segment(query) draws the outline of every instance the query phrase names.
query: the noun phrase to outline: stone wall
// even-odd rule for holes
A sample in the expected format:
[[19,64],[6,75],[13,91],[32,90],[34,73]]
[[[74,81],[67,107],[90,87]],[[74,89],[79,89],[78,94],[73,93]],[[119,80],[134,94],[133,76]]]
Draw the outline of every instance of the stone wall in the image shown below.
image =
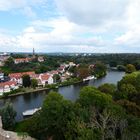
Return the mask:
[[0,119],[0,140],[36,140],[32,138],[27,136],[18,136],[17,133],[11,132],[12,131],[7,131],[3,130],[2,125],[1,116]]

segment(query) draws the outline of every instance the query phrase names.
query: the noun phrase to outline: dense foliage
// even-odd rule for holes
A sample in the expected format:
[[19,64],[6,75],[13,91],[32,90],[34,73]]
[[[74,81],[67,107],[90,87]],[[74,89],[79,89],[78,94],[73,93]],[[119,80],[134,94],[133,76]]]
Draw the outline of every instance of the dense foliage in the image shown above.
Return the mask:
[[[22,81],[23,87],[30,87],[31,85],[31,80],[29,75],[23,75],[22,77]],[[32,80],[32,82],[33,82],[33,81]]]
[[[40,140],[46,140],[50,139],[57,140],[139,140],[140,138],[140,72],[135,72],[136,70],[140,70],[140,54],[105,54],[99,55],[95,55],[87,56],[80,55],[76,56],[48,56],[44,55],[46,61],[40,63],[35,60],[33,62],[24,64],[14,64],[13,58],[17,58],[22,56],[14,55],[8,59],[2,69],[5,73],[23,71],[29,71],[35,69],[36,73],[40,73],[56,69],[62,64],[72,62],[78,64],[78,66],[69,67],[68,71],[72,74],[72,78],[70,78],[66,81],[59,83],[60,79],[60,75],[54,75],[53,79],[57,84],[46,86],[55,88],[58,86],[63,86],[68,85],[82,81],[82,79],[90,75],[94,75],[98,78],[106,75],[107,68],[111,67],[127,73],[122,80],[118,82],[117,86],[111,84],[107,84],[101,85],[98,89],[93,87],[84,87],[80,92],[80,97],[76,102],[72,102],[64,99],[61,95],[55,92],[52,92],[48,94],[42,106],[42,110],[38,112],[32,117],[16,125],[15,130],[18,132],[26,132],[30,135]],[[14,121],[15,113],[11,107],[7,107],[3,110],[3,120],[5,128],[9,128],[14,125]],[[29,86],[36,87],[37,81],[28,79],[30,78],[27,75],[23,77],[23,86],[27,87]],[[90,67],[89,68],[90,64],[95,65],[94,67]],[[9,116],[10,120],[6,121]]]
[[[130,101],[121,102],[123,101],[113,101],[112,96],[112,88],[114,92],[114,87],[110,84],[109,88],[111,92],[108,94],[104,93],[93,87],[85,87],[81,90],[79,99],[74,103],[70,101],[66,100],[59,94],[55,92],[51,92],[47,97],[43,103],[42,110],[38,112],[31,118],[17,125],[16,131],[22,132],[28,132],[32,136],[40,140],[52,139],[55,140],[112,140],[116,139],[120,140],[131,140],[140,139],[140,119],[136,113],[128,112],[134,109],[136,105],[128,102]],[[137,105],[137,110],[140,111],[138,107]]]
[[[56,69],[63,63],[73,62],[77,64],[94,64],[99,61],[105,64],[109,64],[109,66],[114,67],[118,67],[119,70],[121,70],[125,71],[125,66],[126,68],[127,64],[131,64],[135,66],[136,70],[140,70],[140,55],[138,54],[96,54],[88,56],[79,55],[77,56],[64,55],[60,56],[43,55],[45,60],[46,61],[42,62],[41,63],[36,60],[35,60],[32,62],[28,63],[14,64],[13,58],[20,58],[27,57],[26,55],[22,54],[12,54],[10,58],[6,61],[5,65],[2,67],[2,71],[7,74],[12,72],[16,72],[31,71],[34,69],[36,73],[40,73],[45,72],[50,70],[54,70]],[[29,57],[31,57],[30,54]]]
[[16,113],[11,104],[10,103],[6,103],[6,105],[1,109],[0,110],[0,114],[2,117],[3,128],[6,129],[10,130],[11,128],[12,130],[15,124],[15,121]]

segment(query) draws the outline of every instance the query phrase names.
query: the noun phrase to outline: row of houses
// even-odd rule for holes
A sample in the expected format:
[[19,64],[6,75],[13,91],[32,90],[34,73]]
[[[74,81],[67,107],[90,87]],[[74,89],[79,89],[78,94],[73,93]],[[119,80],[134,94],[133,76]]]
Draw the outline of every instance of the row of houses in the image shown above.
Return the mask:
[[71,76],[71,74],[70,73],[66,71],[66,67],[67,68],[71,66],[75,66],[75,64],[71,62],[68,64],[63,64],[56,70],[51,71],[46,73],[37,74],[33,71],[27,72],[16,73],[12,73],[8,75],[9,79],[9,81],[3,82],[0,83],[0,95],[4,95],[2,94],[6,92],[11,92],[9,91],[17,89],[24,84],[22,79],[23,75],[29,75],[31,79],[36,79],[38,82],[38,86],[43,86],[43,87],[47,84],[53,84],[54,82],[53,76],[56,74],[62,75],[61,76],[61,81],[65,81],[67,78]]
[[9,76],[10,80],[5,82],[1,82],[0,85],[0,95],[4,95],[2,94],[6,92],[11,92],[9,91],[17,89],[21,86],[22,86],[23,82],[22,78],[24,74],[25,75],[29,75],[31,79],[36,79],[38,82],[38,86],[43,86],[43,87],[47,84],[52,84],[54,83],[53,76],[54,74],[58,74],[58,71],[53,71],[46,73],[39,74],[35,74],[35,72],[33,71],[31,72],[27,72],[17,73],[13,73],[9,74]]
[[[24,58],[18,58],[14,59],[14,63],[17,64],[24,63],[28,63],[32,61],[34,61],[32,60],[36,58],[34,57],[28,57]],[[40,62],[44,62],[45,61],[43,56],[39,56],[38,58],[37,56],[37,61]]]

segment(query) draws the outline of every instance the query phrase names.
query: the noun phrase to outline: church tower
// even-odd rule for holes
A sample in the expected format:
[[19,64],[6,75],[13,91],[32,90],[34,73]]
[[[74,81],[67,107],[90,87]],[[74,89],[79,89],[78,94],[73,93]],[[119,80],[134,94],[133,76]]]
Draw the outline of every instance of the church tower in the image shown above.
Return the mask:
[[35,58],[35,49],[33,47],[33,58]]

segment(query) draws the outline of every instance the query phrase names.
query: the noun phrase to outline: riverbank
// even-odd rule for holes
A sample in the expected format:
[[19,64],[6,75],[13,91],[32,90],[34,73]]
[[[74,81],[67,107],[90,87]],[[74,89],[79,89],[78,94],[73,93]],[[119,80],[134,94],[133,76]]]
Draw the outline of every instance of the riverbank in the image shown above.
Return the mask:
[[36,92],[49,90],[49,88],[41,88],[35,89],[27,88],[25,89],[29,91],[22,92],[18,92],[13,94],[5,95],[1,96],[0,99],[11,97],[15,96],[19,96],[22,95]]
[[4,95],[0,96],[0,99],[8,98],[16,96],[20,96],[21,95],[33,93],[45,91],[48,91],[52,89],[58,89],[60,87],[68,86],[78,84],[84,82],[81,80],[79,80],[75,78],[76,79],[71,79],[73,80],[66,81],[59,83],[48,85],[45,86],[47,87],[34,88],[36,89],[30,88],[20,88],[16,93],[16,90],[8,93],[4,93]]
[[[0,99],[0,107],[2,107],[4,106],[6,102],[8,102],[12,103],[15,110],[17,112],[16,121],[20,121],[25,119],[22,114],[25,110],[34,109],[32,108],[37,108],[41,107],[44,99],[49,92],[49,90],[45,90],[47,91],[40,91],[35,93],[25,94],[13,97],[9,97],[2,99]],[[79,97],[79,93],[82,87],[85,86],[90,85],[88,86],[93,86],[97,87],[105,83],[108,83],[117,84],[118,80],[119,82],[125,74],[124,72],[112,71],[108,71],[106,76],[102,78],[96,80],[92,80],[88,82],[80,83],[68,86],[60,87],[57,89],[60,94],[66,99],[71,100],[72,102],[76,101]]]

